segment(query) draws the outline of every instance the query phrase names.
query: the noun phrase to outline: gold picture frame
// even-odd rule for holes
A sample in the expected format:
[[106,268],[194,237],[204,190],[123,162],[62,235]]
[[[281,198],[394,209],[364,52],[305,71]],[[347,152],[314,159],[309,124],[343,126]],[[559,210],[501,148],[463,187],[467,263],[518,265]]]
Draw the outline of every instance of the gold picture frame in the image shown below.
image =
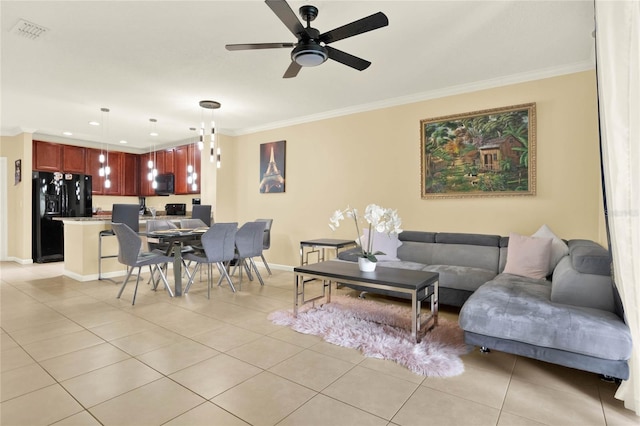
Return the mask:
[[421,144],[421,195],[423,199],[445,198],[535,195],[536,191],[536,103],[524,104],[420,120]]

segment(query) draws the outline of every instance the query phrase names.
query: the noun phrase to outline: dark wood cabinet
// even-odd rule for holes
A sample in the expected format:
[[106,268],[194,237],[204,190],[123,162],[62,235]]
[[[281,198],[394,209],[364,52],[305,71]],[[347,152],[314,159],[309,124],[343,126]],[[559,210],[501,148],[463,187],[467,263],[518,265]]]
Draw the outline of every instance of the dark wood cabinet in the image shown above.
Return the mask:
[[173,148],[169,149],[165,149],[164,152],[164,166],[162,174],[163,173],[175,173],[175,150],[176,149]]
[[175,179],[175,194],[188,194],[187,175],[187,168],[189,160],[189,153],[188,146],[179,146],[174,149]]
[[63,171],[62,166],[63,145],[53,143],[38,141],[33,141],[33,151],[32,155],[33,165],[33,170],[38,171],[47,171],[54,172]]
[[70,173],[85,174],[86,148],[82,147],[67,145],[62,145],[62,171],[66,173]]
[[[200,193],[201,176],[200,175],[200,165],[201,151],[193,144],[176,147],[174,150],[175,182],[176,194],[189,194]],[[189,166],[191,166],[196,175],[196,188],[194,189],[192,184],[188,182],[189,170]]]
[[[33,141],[33,169],[39,171],[57,171],[84,174],[92,176],[92,195],[152,196],[156,195],[152,183],[148,178],[149,171],[148,162],[152,161],[159,174],[173,173],[175,177],[175,194],[191,194],[200,192],[200,152],[195,145],[185,145],[175,148],[165,149],[139,155],[117,151],[112,151],[39,141]],[[188,165],[194,166],[197,177],[197,190],[193,190],[191,185],[187,183]],[[105,177],[99,175],[100,167],[109,165],[110,170],[109,179],[111,183],[110,188],[105,188]],[[102,165],[99,159],[101,154],[105,155],[105,161]]]
[[123,153],[122,156],[122,195],[127,196],[135,196],[139,195],[139,184],[140,180],[139,176],[140,172],[140,156],[135,154]]
[[139,168],[139,174],[138,178],[139,184],[139,196],[151,196],[156,194],[152,187],[152,183],[148,177],[151,170],[148,166],[149,160],[153,161],[154,157],[153,153],[149,153],[140,155]]
[[110,169],[109,179],[111,184],[108,189],[105,185],[104,192],[105,195],[122,195],[123,189],[123,168],[122,166],[123,156],[122,152],[109,151],[105,152],[106,160],[106,164]]
[[[102,151],[98,149],[86,148],[85,174],[92,175],[92,195],[125,195],[123,192],[123,156],[125,153],[113,151]],[[101,166],[99,158],[102,153],[105,157],[104,167],[108,166],[110,169],[109,179],[111,184],[110,188],[105,188],[105,176],[99,176],[99,170]],[[129,194],[133,196],[138,194]]]

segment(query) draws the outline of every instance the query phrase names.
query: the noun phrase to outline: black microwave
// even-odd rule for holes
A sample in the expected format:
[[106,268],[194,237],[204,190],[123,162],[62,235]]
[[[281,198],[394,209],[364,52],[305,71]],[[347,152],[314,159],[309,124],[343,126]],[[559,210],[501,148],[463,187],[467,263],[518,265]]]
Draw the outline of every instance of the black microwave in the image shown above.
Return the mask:
[[174,174],[170,173],[165,174],[161,174],[157,175],[155,179],[156,185],[155,191],[156,195],[167,195],[175,193],[175,179]]

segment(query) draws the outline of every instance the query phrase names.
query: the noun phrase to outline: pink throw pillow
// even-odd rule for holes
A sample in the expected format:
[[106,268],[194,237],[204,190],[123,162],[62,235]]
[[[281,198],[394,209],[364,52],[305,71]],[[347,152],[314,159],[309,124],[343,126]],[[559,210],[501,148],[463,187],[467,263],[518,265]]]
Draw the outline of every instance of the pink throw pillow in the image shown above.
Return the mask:
[[549,266],[551,251],[552,238],[533,237],[523,236],[512,232],[509,237],[509,241],[506,264],[503,272],[505,273],[537,279],[545,279],[549,272]]

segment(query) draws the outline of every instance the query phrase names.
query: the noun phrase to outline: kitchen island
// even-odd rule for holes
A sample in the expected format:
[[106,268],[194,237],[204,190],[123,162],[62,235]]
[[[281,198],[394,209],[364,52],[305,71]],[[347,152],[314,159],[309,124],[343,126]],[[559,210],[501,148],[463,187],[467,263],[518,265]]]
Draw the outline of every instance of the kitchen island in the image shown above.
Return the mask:
[[[91,217],[75,217],[55,218],[64,222],[64,275],[79,281],[89,281],[98,279],[99,232],[111,229],[111,215],[99,215]],[[127,268],[115,258],[102,259],[102,277],[112,278],[126,275]],[[102,246],[103,255],[118,254],[118,238],[114,237],[103,237]],[[144,232],[147,220],[170,220],[177,223],[182,219],[189,218],[185,216],[140,216],[140,230]],[[147,242],[143,241],[143,248]]]

